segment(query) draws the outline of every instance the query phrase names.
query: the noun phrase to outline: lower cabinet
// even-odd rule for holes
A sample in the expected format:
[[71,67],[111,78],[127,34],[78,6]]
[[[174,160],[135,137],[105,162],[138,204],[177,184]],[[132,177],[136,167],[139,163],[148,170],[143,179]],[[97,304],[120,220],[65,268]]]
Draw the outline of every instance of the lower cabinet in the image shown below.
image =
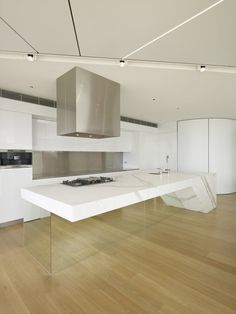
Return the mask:
[[21,188],[28,187],[32,185],[32,168],[21,168],[19,169],[1,169],[0,172],[0,224],[17,220],[22,218],[27,221],[39,218],[40,214],[40,209],[29,203],[25,201],[21,198]]

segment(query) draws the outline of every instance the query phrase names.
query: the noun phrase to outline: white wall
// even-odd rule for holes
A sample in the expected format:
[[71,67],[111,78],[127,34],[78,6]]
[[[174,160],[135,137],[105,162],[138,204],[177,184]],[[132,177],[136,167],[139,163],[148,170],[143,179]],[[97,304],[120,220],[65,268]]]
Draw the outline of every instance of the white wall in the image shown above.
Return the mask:
[[132,151],[129,153],[124,153],[124,168],[133,168],[148,169],[157,168],[159,159],[157,143],[157,134],[155,128],[152,134],[152,132],[137,132],[133,134],[133,140]]
[[177,168],[177,122],[172,122],[170,123],[164,123],[159,125],[158,129],[150,128],[149,132],[143,130],[135,133],[133,140],[133,147],[131,153],[124,153],[124,166],[127,168],[132,168],[149,169],[160,168],[164,169],[167,167],[166,162],[166,156],[169,155],[169,168],[174,172]]

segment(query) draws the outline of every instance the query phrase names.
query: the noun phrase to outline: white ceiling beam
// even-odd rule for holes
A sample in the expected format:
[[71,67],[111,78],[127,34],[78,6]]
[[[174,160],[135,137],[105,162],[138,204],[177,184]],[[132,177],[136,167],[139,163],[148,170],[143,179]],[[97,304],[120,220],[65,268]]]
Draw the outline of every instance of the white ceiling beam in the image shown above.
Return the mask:
[[[69,63],[73,66],[86,64],[106,66],[120,66],[120,60],[116,59],[87,57],[65,56],[45,54],[35,54],[34,56],[35,62],[44,62],[65,63]],[[161,69],[176,70],[199,71],[201,65],[197,64],[181,63],[170,62],[148,61],[130,60],[126,60],[125,64],[127,67]],[[236,66],[229,66],[211,65],[203,64],[206,68],[204,72],[234,73],[236,74]],[[27,62],[27,54],[21,53],[0,53],[0,59],[5,59],[23,61]]]

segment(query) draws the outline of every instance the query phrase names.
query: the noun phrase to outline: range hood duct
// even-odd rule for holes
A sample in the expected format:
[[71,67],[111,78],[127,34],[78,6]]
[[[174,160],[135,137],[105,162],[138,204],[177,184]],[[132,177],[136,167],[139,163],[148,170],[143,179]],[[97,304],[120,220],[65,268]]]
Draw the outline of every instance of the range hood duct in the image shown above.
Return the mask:
[[78,67],[75,67],[57,79],[57,134],[61,136],[83,137],[92,138],[97,138],[116,137],[120,136],[120,84]]

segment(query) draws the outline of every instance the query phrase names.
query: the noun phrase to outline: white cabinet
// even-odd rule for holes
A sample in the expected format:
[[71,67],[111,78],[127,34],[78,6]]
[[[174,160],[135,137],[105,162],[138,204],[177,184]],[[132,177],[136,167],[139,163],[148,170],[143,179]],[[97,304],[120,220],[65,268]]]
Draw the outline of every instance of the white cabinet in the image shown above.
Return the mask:
[[21,188],[26,187],[32,186],[32,168],[22,168],[20,169],[1,169],[0,172],[0,224],[24,218],[25,222],[26,221],[38,218],[40,214],[38,208],[33,208],[35,206],[25,201],[21,198]]
[[208,172],[208,119],[197,119],[195,120],[187,120],[178,122],[178,171],[191,172]]
[[217,174],[217,190],[222,194],[228,193],[232,193],[236,192],[236,120],[224,119],[209,119],[209,167],[210,165],[209,171]]
[[31,114],[15,112],[11,111],[0,110],[0,149],[17,149],[32,150],[32,116]]
[[224,194],[236,192],[236,120],[228,119],[211,119],[202,119],[179,121],[178,124],[178,171],[197,172],[207,172],[216,173],[216,188],[217,194]]

